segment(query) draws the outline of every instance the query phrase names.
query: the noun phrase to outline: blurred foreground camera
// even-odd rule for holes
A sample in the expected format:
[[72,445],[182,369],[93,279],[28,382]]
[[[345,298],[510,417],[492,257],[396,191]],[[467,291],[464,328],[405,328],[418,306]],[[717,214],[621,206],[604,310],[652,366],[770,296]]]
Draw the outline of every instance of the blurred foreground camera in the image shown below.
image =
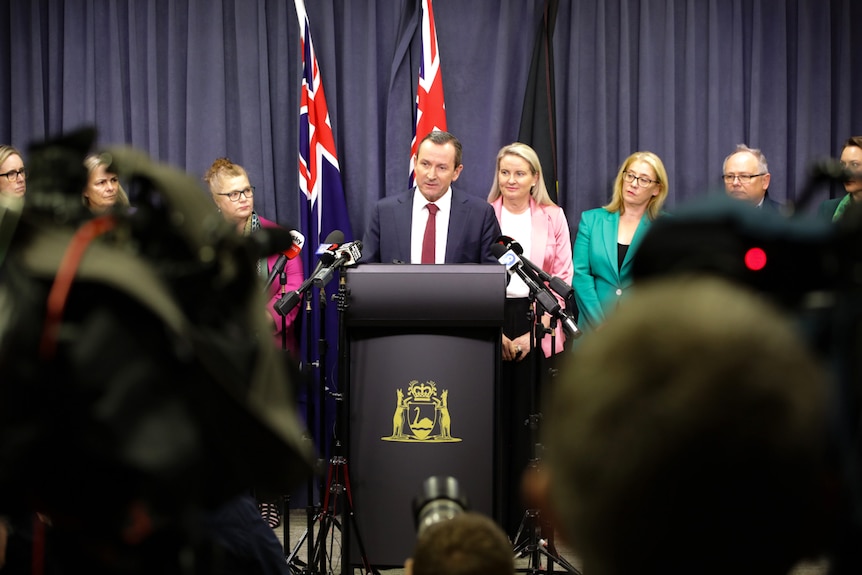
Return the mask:
[[456,478],[433,476],[426,479],[423,483],[421,493],[413,500],[413,513],[417,531],[417,535],[421,536],[428,527],[437,523],[451,519],[463,513],[469,509],[468,500],[464,492],[459,485]]

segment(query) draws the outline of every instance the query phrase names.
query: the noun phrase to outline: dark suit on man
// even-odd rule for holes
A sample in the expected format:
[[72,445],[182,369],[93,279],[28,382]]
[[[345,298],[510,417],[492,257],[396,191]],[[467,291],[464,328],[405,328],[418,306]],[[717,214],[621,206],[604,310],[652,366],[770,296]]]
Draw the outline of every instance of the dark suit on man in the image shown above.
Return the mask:
[[777,212],[782,210],[783,204],[774,200],[770,198],[767,192],[764,196],[762,204],[760,205],[760,209],[768,210]]
[[[491,252],[491,246],[502,234],[492,206],[484,200],[453,188],[448,230],[445,263],[497,263]],[[409,263],[411,259],[411,234],[414,188],[408,192],[379,200],[373,209],[369,226],[363,239],[362,263],[385,263],[400,262]]]

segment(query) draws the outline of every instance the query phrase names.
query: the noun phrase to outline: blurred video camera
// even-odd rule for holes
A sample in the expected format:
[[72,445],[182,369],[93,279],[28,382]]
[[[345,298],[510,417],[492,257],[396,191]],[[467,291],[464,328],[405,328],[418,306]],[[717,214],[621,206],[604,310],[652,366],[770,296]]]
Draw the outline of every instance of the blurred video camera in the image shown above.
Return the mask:
[[635,284],[660,276],[712,274],[750,288],[781,307],[795,319],[810,346],[831,369],[834,380],[834,417],[835,449],[847,478],[846,515],[840,519],[842,533],[830,558],[832,574],[857,572],[862,563],[862,555],[855,543],[862,534],[862,476],[858,471],[862,466],[862,443],[857,430],[862,423],[862,281],[862,209],[853,201],[839,221],[799,214],[817,186],[830,181],[841,182],[859,175],[849,174],[836,161],[813,164],[794,215],[755,209],[745,202],[729,199],[722,194],[692,202],[675,211],[673,216],[657,220],[639,248],[633,271]]
[[[52,533],[74,550],[107,549],[133,566],[143,557],[167,556],[197,535],[188,520],[254,487],[260,493],[279,494],[310,472],[311,451],[304,441],[292,397],[291,380],[270,339],[257,336],[270,330],[261,311],[265,306],[255,268],[258,259],[286,248],[293,240],[269,233],[242,237],[220,215],[196,178],[150,159],[141,152],[123,147],[109,149],[110,168],[133,192],[134,208],[93,216],[80,200],[88,175],[83,162],[95,142],[95,130],[87,129],[29,147],[27,196],[19,203],[0,204],[0,511],[12,514],[39,511],[52,518]],[[144,516],[159,534],[143,538],[160,552],[129,541],[125,528],[134,516]]]
[[449,520],[469,510],[468,498],[454,477],[433,476],[426,479],[422,484],[421,491],[413,500],[413,510],[414,520],[417,532],[417,536],[421,536],[426,529],[432,525]]

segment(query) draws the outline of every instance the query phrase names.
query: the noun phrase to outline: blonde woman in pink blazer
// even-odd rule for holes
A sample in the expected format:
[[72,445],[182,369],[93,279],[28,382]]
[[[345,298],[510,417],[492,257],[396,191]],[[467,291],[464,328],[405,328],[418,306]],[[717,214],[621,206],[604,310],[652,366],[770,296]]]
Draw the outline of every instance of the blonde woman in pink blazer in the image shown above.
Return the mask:
[[[501,456],[503,463],[503,526],[512,536],[520,523],[523,507],[520,503],[519,490],[521,472],[530,459],[531,436],[523,422],[530,414],[532,385],[538,390],[552,367],[554,354],[562,352],[565,338],[558,323],[552,337],[548,334],[541,338],[541,357],[530,357],[533,326],[528,315],[530,304],[528,287],[514,274],[508,285],[502,341],[502,366],[500,396],[502,431],[501,445],[506,446]],[[523,247],[523,255],[550,275],[558,277],[569,285],[573,276],[572,252],[569,227],[563,210],[552,201],[546,189],[538,156],[530,146],[522,143],[513,143],[502,148],[497,155],[495,176],[488,198],[493,207],[503,234],[516,240]],[[551,325],[551,316],[542,313],[540,320],[545,326]]]

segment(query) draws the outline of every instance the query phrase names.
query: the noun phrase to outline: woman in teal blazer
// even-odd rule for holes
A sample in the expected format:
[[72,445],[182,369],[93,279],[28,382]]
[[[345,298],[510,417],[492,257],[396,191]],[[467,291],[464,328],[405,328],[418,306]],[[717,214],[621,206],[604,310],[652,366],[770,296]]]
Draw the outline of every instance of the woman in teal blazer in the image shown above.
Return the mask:
[[635,152],[623,162],[615,180],[612,199],[607,206],[582,212],[573,252],[574,277],[572,282],[579,311],[579,325],[594,329],[604,322],[606,313],[615,307],[619,299],[632,282],[632,264],[636,251],[652,222],[660,213],[668,192],[667,173],[660,158],[652,152]]
[[818,214],[834,222],[840,219],[847,207],[858,202],[862,201],[862,136],[855,136],[848,139],[844,145],[841,156],[841,162],[845,169],[860,176],[843,182],[846,194],[840,198],[826,200],[818,207]]

